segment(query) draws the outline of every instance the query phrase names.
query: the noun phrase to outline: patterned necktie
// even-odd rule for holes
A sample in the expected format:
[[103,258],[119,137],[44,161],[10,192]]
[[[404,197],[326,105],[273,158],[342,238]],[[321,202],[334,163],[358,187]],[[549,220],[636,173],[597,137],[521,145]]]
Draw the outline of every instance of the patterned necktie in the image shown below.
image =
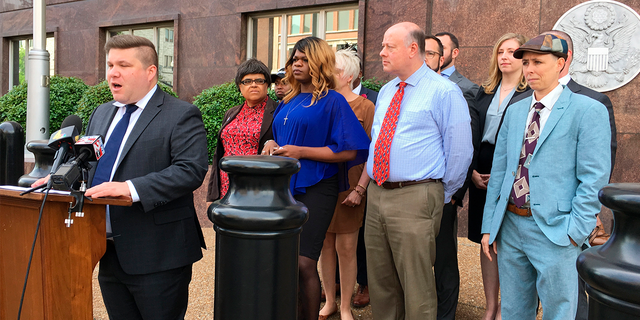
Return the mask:
[[117,124],[111,134],[108,141],[106,142],[104,155],[102,157],[98,162],[92,183],[92,186],[96,186],[104,182],[107,182],[111,180],[111,173],[113,168],[123,139],[128,127],[131,114],[139,108],[133,104],[128,104],[126,107],[126,112]]
[[529,124],[523,145],[521,151],[518,168],[512,190],[511,195],[515,205],[519,208],[529,201],[530,194],[528,169],[531,162],[532,155],[535,149],[540,133],[540,117],[539,113],[544,107],[543,103],[538,102],[534,104],[535,111],[532,117],[531,123]]
[[373,178],[380,186],[389,178],[389,165],[390,147],[394,136],[400,110],[401,101],[403,100],[404,90],[407,84],[401,81],[398,85],[399,87],[393,98],[384,118],[380,131],[375,144],[374,153]]

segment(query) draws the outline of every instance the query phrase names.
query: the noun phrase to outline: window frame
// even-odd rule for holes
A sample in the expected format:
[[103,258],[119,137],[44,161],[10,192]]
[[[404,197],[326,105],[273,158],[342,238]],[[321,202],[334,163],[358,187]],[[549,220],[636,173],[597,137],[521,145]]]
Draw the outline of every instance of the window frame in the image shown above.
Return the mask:
[[[8,86],[8,90],[10,90],[15,86],[20,85],[20,79],[15,80],[14,74],[15,70],[14,65],[16,61],[16,58],[14,54],[15,47],[19,41],[26,41],[25,52],[25,82],[28,82],[28,73],[29,69],[28,62],[29,51],[30,46],[28,42],[33,41],[33,34],[24,35],[8,38],[8,45],[9,49],[8,60],[8,75],[7,80]],[[55,32],[46,32],[45,44],[51,38],[53,42],[53,53],[47,50],[50,56],[49,60],[50,68],[49,66],[50,76],[56,75],[55,61],[56,47],[57,42]]]
[[[284,66],[288,58],[288,50],[286,38],[291,37],[288,33],[288,16],[311,14],[317,13],[318,20],[316,26],[316,37],[326,40],[326,13],[331,11],[360,10],[358,2],[343,4],[305,8],[301,8],[281,10],[247,14],[246,24],[247,30],[246,55],[247,59],[257,56],[253,49],[253,44],[255,39],[254,26],[258,19],[265,18],[271,18],[280,17],[280,28],[281,42],[286,45],[280,45],[279,52],[280,58],[278,62],[280,66]],[[360,29],[359,21],[355,20],[353,25]],[[295,36],[301,36],[298,34]]]

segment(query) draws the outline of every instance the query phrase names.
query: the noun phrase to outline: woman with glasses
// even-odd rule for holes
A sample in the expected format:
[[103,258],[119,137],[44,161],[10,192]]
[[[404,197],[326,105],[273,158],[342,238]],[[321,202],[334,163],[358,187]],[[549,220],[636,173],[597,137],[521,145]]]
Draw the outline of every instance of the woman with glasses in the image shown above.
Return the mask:
[[285,66],[286,72],[285,81],[291,85],[291,89],[274,113],[273,132],[275,141],[267,141],[262,153],[300,159],[301,169],[291,177],[291,191],[295,198],[306,205],[309,211],[309,218],[303,226],[300,237],[299,268],[299,305],[298,319],[318,320],[321,290],[317,266],[326,232],[332,219],[339,192],[348,189],[348,168],[365,162],[370,141],[358,119],[343,96],[333,90],[335,86],[335,56],[327,42],[315,37],[307,37],[297,42]]
[[252,58],[246,61],[239,66],[235,79],[236,84],[245,100],[244,104],[233,107],[226,112],[218,136],[216,150],[212,164],[207,196],[207,202],[212,202],[222,197],[227,193],[229,186],[229,180],[226,172],[218,169],[219,160],[225,156],[254,155],[260,154],[264,143],[268,140],[273,139],[272,126],[273,112],[278,104],[267,96],[271,76],[268,67],[258,60]]
[[[513,33],[507,33],[500,38],[494,47],[490,62],[488,79],[484,81],[476,96],[475,102],[470,110],[472,121],[472,129],[474,148],[474,155],[470,168],[472,183],[469,187],[468,239],[479,244],[482,239],[481,228],[487,191],[487,184],[490,176],[497,133],[501,124],[502,116],[510,104],[519,100],[519,96],[529,90],[522,69],[522,60],[513,58],[513,52],[528,40],[523,36]],[[486,310],[483,320],[501,319],[500,308],[498,297],[499,287],[497,258],[492,251],[492,262],[480,251],[480,257],[484,289],[486,300]]]

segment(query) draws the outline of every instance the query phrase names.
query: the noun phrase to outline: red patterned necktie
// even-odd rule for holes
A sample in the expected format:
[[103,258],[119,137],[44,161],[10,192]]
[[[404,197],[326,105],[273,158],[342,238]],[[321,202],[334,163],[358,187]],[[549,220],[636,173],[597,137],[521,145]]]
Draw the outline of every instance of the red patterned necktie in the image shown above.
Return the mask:
[[515,205],[520,209],[525,203],[529,202],[529,197],[530,193],[528,169],[531,162],[532,155],[534,151],[541,131],[540,128],[540,117],[539,113],[544,107],[543,103],[538,102],[534,104],[535,111],[532,117],[531,123],[529,124],[521,152],[520,156],[518,169],[516,175],[511,194]]
[[393,98],[389,107],[386,112],[380,131],[375,144],[374,153],[373,178],[380,186],[389,178],[389,165],[390,147],[394,136],[400,110],[401,101],[403,100],[404,90],[407,84],[401,81],[398,85],[399,87]]

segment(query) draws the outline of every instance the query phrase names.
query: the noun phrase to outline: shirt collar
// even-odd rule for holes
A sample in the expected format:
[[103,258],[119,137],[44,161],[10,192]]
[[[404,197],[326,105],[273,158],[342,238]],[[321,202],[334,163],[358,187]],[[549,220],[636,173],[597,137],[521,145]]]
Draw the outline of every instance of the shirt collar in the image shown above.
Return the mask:
[[[159,85],[155,85],[144,97],[134,104],[139,108],[144,109],[146,105],[149,101],[156,91]],[[119,107],[125,106],[126,105],[117,101],[113,103],[114,106]]]
[[548,94],[540,100],[536,102],[535,95],[534,93],[532,96],[533,97],[532,102],[530,108],[533,108],[533,105],[537,102],[543,103],[542,104],[546,107],[544,108],[550,110],[552,109],[554,104],[556,103],[563,91],[564,87],[562,84],[558,84],[558,86],[556,87]]
[[[433,72],[432,70],[428,68],[426,64],[423,62],[422,66],[404,81],[409,86],[413,86],[415,87],[421,79],[425,77],[425,76],[430,70]],[[397,82],[393,85],[396,86],[401,82],[403,82],[398,78],[393,79]]]
[[362,83],[361,83],[351,91],[354,93],[360,95],[360,92],[362,87]]
[[451,66],[444,70],[441,70],[441,75],[447,77],[445,78],[449,78],[455,71],[456,70],[455,65],[451,65]]
[[566,86],[569,82],[571,79],[570,75],[568,74],[563,77],[559,79],[559,83]]

